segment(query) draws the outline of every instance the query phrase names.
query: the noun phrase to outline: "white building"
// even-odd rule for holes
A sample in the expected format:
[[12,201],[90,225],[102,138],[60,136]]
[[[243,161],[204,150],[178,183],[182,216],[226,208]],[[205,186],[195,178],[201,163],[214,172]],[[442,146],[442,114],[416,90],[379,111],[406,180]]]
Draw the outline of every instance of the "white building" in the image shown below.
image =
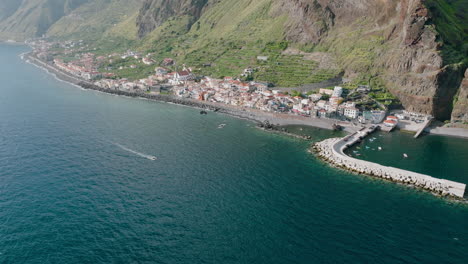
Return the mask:
[[87,80],[92,80],[97,79],[102,77],[102,74],[100,72],[90,71],[88,72],[86,72],[82,73],[82,77]]
[[343,88],[338,86],[335,86],[334,90],[333,91],[332,97],[341,97],[341,96],[343,93]]
[[320,108],[325,108],[325,105],[328,103],[324,100],[319,100],[321,101],[318,101],[316,105]]
[[349,117],[347,118],[355,119],[357,118],[359,114],[359,110],[357,108],[353,107],[348,107],[344,109],[344,116]]
[[326,104],[324,109],[329,113],[332,113],[337,112],[338,108],[338,106],[337,105],[333,105],[328,103]]
[[151,65],[155,63],[155,61],[149,58],[146,57],[142,59],[142,62],[147,65]]
[[321,88],[319,91],[320,94],[324,94],[332,96],[334,91],[333,90]]
[[169,80],[170,84],[174,85],[178,85],[182,84],[187,81],[191,80],[195,79],[194,78],[193,74],[189,71],[188,70],[185,70],[177,72],[173,75],[173,79]]
[[327,114],[327,111],[324,109],[322,109],[318,111],[318,116],[324,118],[325,118]]
[[322,95],[320,94],[311,94],[310,96],[309,94],[309,98],[314,102],[319,101],[322,97]]

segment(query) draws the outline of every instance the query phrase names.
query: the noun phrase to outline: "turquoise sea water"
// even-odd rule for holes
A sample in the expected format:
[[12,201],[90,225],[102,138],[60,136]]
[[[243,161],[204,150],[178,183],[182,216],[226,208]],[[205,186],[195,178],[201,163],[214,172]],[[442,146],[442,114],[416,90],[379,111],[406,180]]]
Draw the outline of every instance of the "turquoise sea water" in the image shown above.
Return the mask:
[[[466,263],[468,259],[468,206],[435,197],[428,193],[372,178],[354,175],[328,167],[307,153],[308,142],[263,132],[253,127],[252,123],[213,113],[202,117],[197,110],[178,106],[113,96],[80,89],[58,81],[36,68],[21,61],[17,56],[26,48],[0,45],[0,263]],[[314,130],[314,140],[334,136],[326,131]],[[156,161],[146,159],[147,155],[158,157]],[[217,128],[222,122],[227,124],[223,130]],[[452,141],[440,139],[440,144]],[[462,168],[466,164],[453,164]]]

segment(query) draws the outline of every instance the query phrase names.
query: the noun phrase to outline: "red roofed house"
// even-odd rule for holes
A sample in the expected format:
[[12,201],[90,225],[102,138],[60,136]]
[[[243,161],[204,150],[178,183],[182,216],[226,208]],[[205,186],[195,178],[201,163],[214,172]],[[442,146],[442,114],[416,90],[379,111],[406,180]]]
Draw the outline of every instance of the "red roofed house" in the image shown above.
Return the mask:
[[185,69],[184,70],[176,72],[173,77],[169,82],[174,85],[179,85],[185,83],[186,81],[193,80],[194,78],[194,76],[189,70]]
[[170,58],[165,58],[162,63],[164,67],[165,66],[170,66],[174,64],[174,60]]
[[396,126],[397,124],[397,122],[392,120],[385,120],[384,123],[384,125],[388,127],[392,127],[392,128]]

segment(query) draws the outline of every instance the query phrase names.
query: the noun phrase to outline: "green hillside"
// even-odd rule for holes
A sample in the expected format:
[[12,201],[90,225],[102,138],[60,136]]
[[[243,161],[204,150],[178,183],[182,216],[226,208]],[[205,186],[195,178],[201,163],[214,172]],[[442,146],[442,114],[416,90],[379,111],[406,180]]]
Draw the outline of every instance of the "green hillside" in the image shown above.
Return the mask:
[[106,32],[110,32],[117,37],[135,38],[136,35],[131,36],[135,32],[130,32],[120,26],[123,24],[132,25],[136,28],[135,21],[136,17],[141,5],[141,0],[95,0],[80,6],[69,15],[63,17],[51,26],[47,31],[47,35],[53,37],[58,37],[64,39],[87,39],[96,40],[102,38]]
[[89,1],[90,0],[27,0],[19,1],[20,4],[11,2],[11,0],[4,0],[7,1],[0,5],[0,39],[8,39],[23,40],[28,38],[41,36],[46,33],[50,26],[54,24],[58,20],[71,12],[78,7]]
[[[117,42],[131,43],[132,47],[143,52],[151,52],[155,60],[160,61],[167,57],[175,58],[179,66],[183,64],[191,66],[197,73],[216,77],[229,76],[240,76],[245,68],[252,67],[256,69],[253,78],[259,81],[271,82],[279,86],[284,86],[288,87],[323,81],[334,77],[342,71],[337,68],[322,69],[318,67],[318,63],[306,58],[302,55],[282,54],[288,46],[293,44],[284,40],[284,25],[288,19],[287,15],[277,15],[277,2],[272,0],[262,0],[256,1],[240,0],[238,1],[222,1],[212,5],[193,26],[188,29],[187,25],[193,19],[190,15],[186,15],[170,19],[141,39],[136,38],[136,29],[132,23],[132,17],[116,25],[113,29],[106,32],[105,37],[98,41],[98,53],[109,53],[115,50],[124,50],[124,46],[120,45],[116,46]],[[256,56],[268,56],[268,61],[258,61]],[[146,68],[142,66],[141,71],[147,72]],[[142,76],[136,72],[136,76]]]
[[[184,64],[193,68],[196,73],[216,77],[231,76],[240,78],[244,69],[251,67],[254,71],[253,75],[241,77],[251,80],[269,82],[281,87],[294,87],[324,81],[343,74],[348,81],[343,86],[348,89],[353,89],[361,84],[372,84],[374,96],[386,104],[397,105],[398,101],[391,93],[399,98],[404,106],[421,112],[432,113],[444,120],[452,110],[445,107],[456,93],[468,63],[468,18],[468,6],[466,0],[418,0],[402,5],[400,0],[377,1],[368,0],[209,0],[23,0],[20,4],[12,0],[3,0],[0,4],[0,39],[15,39],[20,40],[45,35],[51,40],[84,39],[91,45],[90,51],[103,55],[130,49],[152,54],[153,59],[160,61],[168,57],[175,59],[177,65],[172,70],[179,68]],[[134,78],[144,76],[151,72],[151,67],[142,66],[125,72],[118,72],[119,76]]]

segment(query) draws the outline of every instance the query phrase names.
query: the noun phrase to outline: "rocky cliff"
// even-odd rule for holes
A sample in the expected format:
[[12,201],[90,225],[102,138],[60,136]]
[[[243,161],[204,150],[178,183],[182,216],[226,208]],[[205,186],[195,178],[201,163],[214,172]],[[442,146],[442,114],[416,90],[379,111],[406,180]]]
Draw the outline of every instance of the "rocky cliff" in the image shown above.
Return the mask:
[[468,68],[465,72],[464,78],[460,87],[459,92],[456,97],[454,101],[454,108],[452,114],[452,120],[453,122],[466,124],[468,123]]
[[208,0],[146,0],[143,4],[137,19],[138,33],[138,37],[143,37],[171,18],[187,15],[191,17],[186,27],[190,28],[194,22],[200,18],[202,11],[208,2]]
[[[431,114],[442,120],[449,119],[452,111],[452,102],[459,89],[466,67],[466,32],[466,5],[456,0],[276,0],[272,0],[270,5],[274,11],[269,13],[274,20],[284,15],[288,17],[283,26],[283,38],[293,43],[318,46],[335,56],[342,64],[347,76],[351,77],[366,71],[381,77],[390,91],[400,99],[405,108],[413,111]],[[167,1],[163,0],[146,0],[138,19],[139,35],[143,36],[161,25],[172,16],[189,15],[193,18],[188,27],[203,16],[203,11],[226,1],[188,0]],[[216,20],[211,23],[216,26]]]
[[[367,71],[375,71],[383,78],[391,92],[397,96],[408,110],[435,115],[436,118],[444,120],[450,118],[452,102],[461,82],[466,66],[462,62],[463,58],[451,62],[448,54],[444,55],[444,49],[449,48],[463,52],[463,43],[466,43],[466,36],[460,40],[459,36],[463,35],[463,31],[454,32],[455,39],[443,38],[445,32],[441,32],[437,22],[450,22],[455,23],[447,10],[440,10],[441,6],[435,5],[433,1],[411,0],[338,0],[334,1],[324,0],[291,0],[282,2],[282,8],[289,13],[290,19],[287,25],[286,38],[293,41],[320,43],[324,46],[335,46],[339,49],[345,50],[353,46],[353,42],[368,39],[363,52],[368,52],[373,61],[367,65]],[[357,69],[352,66],[345,69],[351,76]],[[341,53],[345,64],[354,59]],[[358,40],[352,36],[352,30],[359,31]],[[379,43],[371,43],[371,38],[376,38]],[[338,43],[347,39],[349,43]],[[438,4],[445,1],[436,1]],[[341,51],[335,51],[340,55]]]

